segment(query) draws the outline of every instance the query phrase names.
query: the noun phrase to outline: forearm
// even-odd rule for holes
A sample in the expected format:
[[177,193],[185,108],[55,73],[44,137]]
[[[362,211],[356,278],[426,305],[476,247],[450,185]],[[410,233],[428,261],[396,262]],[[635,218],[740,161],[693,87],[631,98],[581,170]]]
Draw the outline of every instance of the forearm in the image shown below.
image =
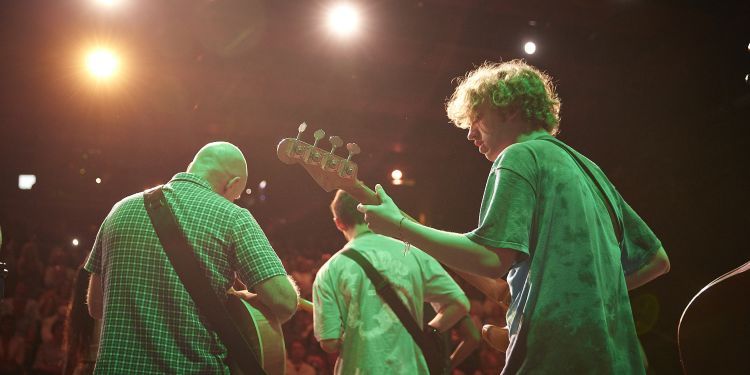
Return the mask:
[[457,300],[453,303],[447,305],[439,311],[436,315],[428,324],[432,327],[437,329],[441,332],[445,332],[458,323],[461,319],[467,315],[469,307],[468,300],[464,295],[461,299]]
[[631,290],[639,287],[670,271],[670,264],[664,248],[660,248],[647,264],[635,272],[625,277],[628,290]]
[[479,347],[481,338],[479,331],[472,320],[469,316],[464,316],[463,320],[460,321],[457,327],[458,335],[462,340],[450,356],[451,368],[455,368],[460,364],[475,350]]
[[508,285],[504,280],[485,277],[462,271],[454,270],[459,276],[485,295],[489,299],[494,302],[503,305],[503,299],[508,295]]
[[103,319],[103,293],[101,283],[101,277],[96,274],[90,274],[89,285],[87,295],[87,304],[89,313],[92,318],[97,319]]
[[407,219],[402,222],[401,232],[402,240],[410,243],[426,252],[440,262],[456,270],[493,278],[502,276],[501,270],[509,267],[503,267],[497,254],[485,247],[472,241],[462,234],[438,230]]

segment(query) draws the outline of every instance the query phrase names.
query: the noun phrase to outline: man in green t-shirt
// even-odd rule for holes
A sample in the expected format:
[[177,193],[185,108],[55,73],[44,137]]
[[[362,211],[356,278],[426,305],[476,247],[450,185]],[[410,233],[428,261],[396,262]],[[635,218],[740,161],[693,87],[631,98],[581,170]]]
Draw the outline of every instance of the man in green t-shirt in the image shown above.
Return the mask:
[[437,230],[406,219],[379,184],[376,188],[382,204],[361,207],[371,230],[412,243],[453,269],[488,278],[506,277],[511,290],[511,303],[507,315],[510,344],[503,373],[635,374],[644,372],[627,291],[640,286],[669,271],[669,260],[658,238],[623,199],[601,170],[593,162],[553,137],[558,133],[560,103],[549,76],[519,60],[499,64],[485,63],[461,80],[447,106],[448,117],[459,127],[468,129],[468,138],[488,160],[492,162],[476,229],[464,234]]

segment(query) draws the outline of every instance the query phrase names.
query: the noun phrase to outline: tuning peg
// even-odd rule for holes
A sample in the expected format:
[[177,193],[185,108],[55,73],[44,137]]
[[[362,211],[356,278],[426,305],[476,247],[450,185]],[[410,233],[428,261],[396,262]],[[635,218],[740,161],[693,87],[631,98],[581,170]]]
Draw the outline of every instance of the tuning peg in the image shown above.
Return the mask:
[[349,154],[346,161],[350,161],[353,155],[358,155],[361,151],[360,147],[355,143],[349,143],[345,146],[349,152]]
[[330,154],[333,154],[335,149],[340,147],[343,145],[343,141],[340,137],[336,136],[331,136],[329,139],[330,144],[331,142],[332,147],[330,151]]
[[316,147],[317,143],[324,137],[325,137],[325,131],[321,129],[314,131],[314,137],[315,141],[314,142],[313,147]]
[[308,125],[304,122],[300,124],[298,128],[298,134],[296,140],[299,140],[302,133],[306,130],[307,126]]

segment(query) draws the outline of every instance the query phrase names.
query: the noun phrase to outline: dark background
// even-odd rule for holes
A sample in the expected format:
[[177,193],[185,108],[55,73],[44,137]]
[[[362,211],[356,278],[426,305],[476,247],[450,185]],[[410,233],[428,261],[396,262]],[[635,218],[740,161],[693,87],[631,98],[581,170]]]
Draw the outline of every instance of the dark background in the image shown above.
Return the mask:
[[[362,1],[364,28],[358,37],[343,41],[329,36],[323,25],[327,1],[131,1],[118,10],[103,11],[85,1],[5,1],[0,12],[0,219],[5,236],[47,236],[49,241],[66,241],[76,236],[88,247],[98,224],[119,198],[168,180],[174,173],[184,170],[196,151],[208,141],[227,140],[241,147],[249,161],[251,193],[237,202],[251,210],[272,238],[325,238],[340,242],[326,207],[332,196],[322,191],[300,168],[279,163],[274,148],[282,138],[296,136],[297,125],[305,120],[311,127],[302,137],[309,142],[317,128],[362,146],[359,177],[368,184],[388,183],[391,169],[400,168],[415,186],[385,186],[402,208],[414,215],[423,214],[430,225],[453,231],[469,231],[475,224],[489,164],[465,138],[465,132],[449,125],[443,106],[455,85],[451,81],[482,62],[523,58],[553,75],[562,99],[561,138],[597,162],[664,243],[672,263],[672,272],[631,294],[637,323],[654,373],[679,373],[676,330],[680,315],[694,294],[711,280],[748,260],[747,232],[748,184],[745,179],[750,89],[744,76],[750,72],[750,7],[747,2],[610,0],[528,1],[398,0]],[[107,43],[122,53],[123,68],[117,81],[95,85],[80,68],[86,48],[94,42]],[[38,180],[31,192],[16,189],[19,173],[36,173]],[[522,45],[529,38],[537,43],[537,54],[525,56]],[[257,183],[268,180],[262,201]]]

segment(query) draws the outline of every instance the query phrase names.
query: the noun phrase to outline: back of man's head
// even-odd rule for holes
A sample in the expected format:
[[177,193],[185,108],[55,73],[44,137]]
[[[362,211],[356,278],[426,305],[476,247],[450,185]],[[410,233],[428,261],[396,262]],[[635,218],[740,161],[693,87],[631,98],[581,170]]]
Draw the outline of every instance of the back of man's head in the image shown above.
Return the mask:
[[228,142],[213,142],[206,145],[200,149],[188,167],[187,172],[203,177],[212,185],[214,191],[225,196],[229,199],[236,199],[244,189],[247,179],[247,164],[244,156],[239,148]]
[[333,216],[343,225],[348,228],[352,228],[358,224],[362,224],[365,222],[363,214],[357,210],[358,202],[349,194],[342,190],[338,190],[330,206]]

